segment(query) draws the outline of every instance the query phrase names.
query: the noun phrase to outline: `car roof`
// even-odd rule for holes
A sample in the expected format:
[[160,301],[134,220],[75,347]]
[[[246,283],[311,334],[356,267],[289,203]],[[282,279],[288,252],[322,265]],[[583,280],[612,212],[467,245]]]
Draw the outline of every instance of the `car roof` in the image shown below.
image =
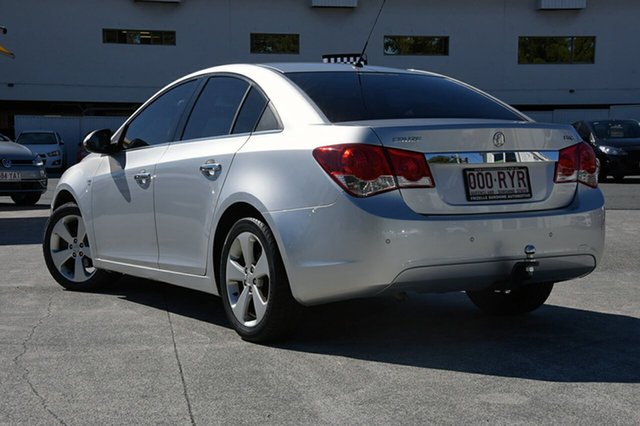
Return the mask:
[[427,75],[435,77],[446,77],[444,75],[426,71],[411,69],[403,69],[366,65],[361,67],[357,67],[352,64],[312,62],[307,63],[301,62],[294,62],[290,63],[276,63],[254,64],[239,63],[235,64],[222,65],[199,70],[180,78],[179,82],[187,79],[217,72],[238,72],[242,74],[252,68],[257,69],[267,69],[282,74],[286,73],[315,72],[358,72],[381,73],[408,74],[416,74]]
[[365,65],[357,68],[354,64],[336,63],[268,63],[257,65],[278,71],[282,73],[303,72],[367,72],[390,73],[413,74],[417,73],[426,74],[434,76],[439,76],[441,75],[425,71],[400,69],[387,67]]

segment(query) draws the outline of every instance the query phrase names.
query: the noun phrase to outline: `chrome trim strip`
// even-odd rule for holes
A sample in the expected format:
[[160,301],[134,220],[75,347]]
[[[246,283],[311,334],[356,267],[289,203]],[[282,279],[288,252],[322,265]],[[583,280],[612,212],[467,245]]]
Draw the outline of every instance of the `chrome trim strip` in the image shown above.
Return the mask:
[[429,153],[425,154],[428,164],[440,164],[444,165],[459,164],[490,164],[523,163],[556,162],[559,156],[557,151],[549,150],[543,151],[497,151],[475,152],[459,152],[437,153]]

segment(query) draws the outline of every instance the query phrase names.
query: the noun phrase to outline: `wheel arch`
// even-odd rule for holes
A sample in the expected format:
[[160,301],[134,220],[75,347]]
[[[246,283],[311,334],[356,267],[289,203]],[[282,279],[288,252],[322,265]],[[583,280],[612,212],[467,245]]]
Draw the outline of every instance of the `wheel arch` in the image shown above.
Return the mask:
[[52,211],[64,204],[71,202],[78,204],[77,200],[71,192],[65,189],[61,189],[56,195],[56,196],[52,203]]
[[[273,230],[263,215],[252,205],[246,202],[237,202],[227,207],[220,217],[215,230],[212,257],[213,262],[214,280],[219,294],[221,294],[220,269],[219,261],[227,234],[235,223],[239,220],[246,217],[252,217],[260,220],[273,231]],[[279,246],[280,253],[282,253]]]

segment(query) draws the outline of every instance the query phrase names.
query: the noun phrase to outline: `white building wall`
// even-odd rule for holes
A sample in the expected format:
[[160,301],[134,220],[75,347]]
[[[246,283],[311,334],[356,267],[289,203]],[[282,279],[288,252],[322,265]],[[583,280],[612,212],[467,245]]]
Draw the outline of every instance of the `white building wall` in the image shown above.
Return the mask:
[[[311,0],[184,0],[179,3],[164,4],[121,0],[70,0],[51,2],[36,0],[5,1],[2,5],[0,23],[9,29],[8,35],[0,35],[0,43],[14,52],[17,58],[0,57],[0,100],[140,102],[171,80],[196,69],[232,62],[320,61],[323,54],[359,52],[378,11],[380,0],[360,0],[356,8],[311,8]],[[640,34],[640,0],[588,0],[586,8],[575,10],[538,10],[538,0],[395,0],[387,2],[368,48],[369,64],[426,69],[447,74],[475,85],[512,104],[527,105],[640,104],[640,55],[635,54]],[[596,36],[596,64],[578,65],[518,65],[517,60],[518,36]],[[450,37],[449,56],[384,56],[382,44],[384,35],[442,35]],[[177,46],[102,44],[102,28],[176,30]],[[250,32],[300,33],[300,55],[258,55],[249,53]]]

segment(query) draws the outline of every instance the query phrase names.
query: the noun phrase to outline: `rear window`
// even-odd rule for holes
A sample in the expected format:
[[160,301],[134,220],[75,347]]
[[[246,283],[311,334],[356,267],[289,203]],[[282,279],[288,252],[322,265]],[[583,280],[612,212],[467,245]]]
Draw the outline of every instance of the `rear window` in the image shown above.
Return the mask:
[[465,118],[509,120],[522,121],[524,118],[486,96],[448,79],[435,76],[408,74],[353,72],[304,72],[300,73],[287,73],[286,76],[302,89],[315,103],[331,122],[341,122],[365,120],[423,118]]
[[57,140],[54,134],[50,133],[22,133],[16,142],[21,144],[28,145],[48,145],[57,144]]

